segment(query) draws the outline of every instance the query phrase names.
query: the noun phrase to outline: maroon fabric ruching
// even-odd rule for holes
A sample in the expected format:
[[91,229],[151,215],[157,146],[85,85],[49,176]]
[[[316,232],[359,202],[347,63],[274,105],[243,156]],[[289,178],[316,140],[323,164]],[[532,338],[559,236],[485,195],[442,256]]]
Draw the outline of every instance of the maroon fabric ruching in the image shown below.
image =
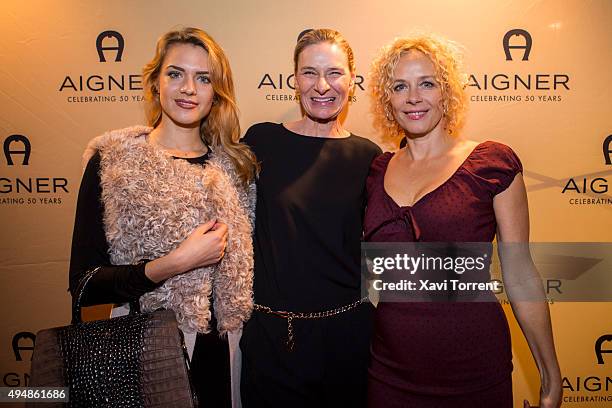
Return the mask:
[[[372,339],[368,403],[370,407],[439,407],[488,406],[489,401],[495,401],[495,407],[512,407],[511,373],[512,359],[509,330],[503,310],[497,302],[483,303],[380,303],[376,309],[374,334]],[[479,144],[450,178],[437,188],[424,196],[411,206],[399,206],[384,190],[384,177],[393,153],[384,153],[373,161],[367,183],[368,201],[364,223],[364,240],[373,242],[490,242],[494,239],[497,226],[493,206],[494,196],[505,190],[522,170],[521,161],[510,148],[500,143],[487,141]]]

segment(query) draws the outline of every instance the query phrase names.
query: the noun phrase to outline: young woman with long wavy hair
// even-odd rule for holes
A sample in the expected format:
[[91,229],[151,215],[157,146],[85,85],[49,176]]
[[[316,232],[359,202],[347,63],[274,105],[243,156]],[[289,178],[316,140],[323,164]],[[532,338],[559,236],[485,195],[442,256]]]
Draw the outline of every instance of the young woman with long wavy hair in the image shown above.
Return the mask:
[[240,131],[231,70],[223,50],[206,32],[195,28],[184,28],[167,32],[158,41],[154,58],[144,67],[143,76],[148,126],[137,126],[108,132],[90,142],[88,152],[96,152],[87,163],[78,197],[70,267],[70,289],[73,293],[85,272],[94,267],[102,267],[89,284],[85,300],[86,304],[123,303],[138,300],[145,311],[163,308],[174,310],[181,329],[192,339],[197,332],[191,367],[195,386],[204,404],[217,407],[230,406],[230,366],[227,333],[241,328],[253,309],[252,290],[253,254],[251,237],[254,207],[256,161],[250,150],[238,142]]

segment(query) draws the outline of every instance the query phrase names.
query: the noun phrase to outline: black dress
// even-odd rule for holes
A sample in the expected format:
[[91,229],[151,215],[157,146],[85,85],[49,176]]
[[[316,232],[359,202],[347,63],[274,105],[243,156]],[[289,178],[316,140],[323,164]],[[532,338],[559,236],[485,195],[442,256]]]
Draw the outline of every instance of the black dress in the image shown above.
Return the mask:
[[[69,289],[73,296],[80,280],[87,270],[99,266],[103,267],[88,284],[83,300],[85,305],[116,303],[123,303],[138,299],[142,295],[161,286],[163,282],[155,283],[148,279],[145,273],[145,264],[131,265],[111,265],[103,222],[104,207],[101,199],[100,166],[100,156],[98,152],[89,162],[83,176],[78,197],[72,243],[69,278]],[[191,363],[191,372],[194,386],[202,401],[215,407],[231,407],[231,396],[229,350],[227,339],[220,338],[211,301],[210,305],[211,311],[210,332],[206,334],[198,333]],[[204,165],[208,159],[207,154],[200,157],[184,159],[193,164]]]
[[[280,124],[262,123],[249,128],[243,140],[254,152],[263,167],[258,182],[254,246],[255,267],[254,288],[255,302],[275,310],[310,312],[329,310],[360,300],[360,244],[365,203],[365,183],[370,163],[382,151],[368,139],[352,135],[347,138],[320,138],[300,135],[290,131]],[[365,303],[353,309],[332,317],[308,320],[293,320],[295,346],[291,352],[287,346],[288,328],[286,319],[259,311],[245,324],[240,344],[243,355],[241,391],[243,407],[351,407],[364,405],[366,385],[372,305]]]

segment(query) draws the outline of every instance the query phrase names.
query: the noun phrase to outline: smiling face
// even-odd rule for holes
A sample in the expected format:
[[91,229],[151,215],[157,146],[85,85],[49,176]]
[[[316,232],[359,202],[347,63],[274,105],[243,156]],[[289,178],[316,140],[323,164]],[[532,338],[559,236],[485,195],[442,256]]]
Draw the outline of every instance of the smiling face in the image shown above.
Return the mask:
[[432,132],[444,132],[443,100],[441,87],[435,78],[435,69],[433,64],[427,56],[419,51],[411,50],[401,56],[393,72],[393,77],[390,101],[394,118],[409,137],[417,137],[424,136]]
[[303,49],[299,55],[295,77],[296,87],[299,91],[301,105],[309,118],[318,122],[332,120],[336,118],[347,104],[349,95],[354,84],[355,74],[350,72],[347,56],[343,50],[338,44],[327,42],[316,43]]
[[207,116],[211,109],[214,97],[214,91],[210,79],[208,53],[204,48],[191,44],[179,43],[170,46],[162,64],[157,87],[162,111],[162,121],[169,120],[180,127],[196,127],[200,125],[201,120]]

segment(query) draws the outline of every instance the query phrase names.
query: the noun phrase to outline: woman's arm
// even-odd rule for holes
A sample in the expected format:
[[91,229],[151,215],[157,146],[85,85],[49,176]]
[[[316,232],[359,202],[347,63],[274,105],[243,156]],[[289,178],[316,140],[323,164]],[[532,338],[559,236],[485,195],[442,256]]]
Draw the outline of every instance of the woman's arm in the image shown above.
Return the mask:
[[529,215],[526,190],[522,176],[519,172],[507,189],[494,197],[494,209],[498,227],[497,236],[504,283],[516,318],[526,338],[540,373],[541,383],[540,406],[548,408],[560,406],[562,392],[561,385],[561,376],[554,345],[549,310],[540,279],[529,252]]
[[111,265],[104,228],[103,216],[104,210],[102,202],[99,171],[100,167],[100,156],[97,152],[88,163],[84,173],[78,197],[72,244],[69,279],[69,287],[73,296],[80,280],[88,270],[101,265],[100,270],[88,284],[83,301],[85,305],[108,303],[122,303],[138,299],[142,295],[162,285],[164,280],[181,273],[203,266],[218,262],[223,256],[227,238],[227,226],[212,220],[196,228],[179,247],[165,256],[151,261],[135,265]]
[[216,222],[216,220],[211,220],[195,228],[191,233],[177,248],[166,255],[150,262],[146,264],[145,273],[148,279],[154,282],[161,282],[166,279],[193,269],[213,264],[218,262],[223,258],[227,242],[227,235],[228,229],[226,224]]
[[78,196],[73,234],[69,275],[69,289],[73,296],[80,280],[88,270],[100,266],[101,268],[94,278],[88,284],[84,298],[84,304],[121,303],[137,299],[141,295],[158,287],[161,284],[151,281],[145,274],[145,264],[115,266],[111,265],[104,228],[103,217],[104,209],[101,200],[101,192],[99,171],[100,167],[100,154],[95,154],[88,163],[83,176]]

